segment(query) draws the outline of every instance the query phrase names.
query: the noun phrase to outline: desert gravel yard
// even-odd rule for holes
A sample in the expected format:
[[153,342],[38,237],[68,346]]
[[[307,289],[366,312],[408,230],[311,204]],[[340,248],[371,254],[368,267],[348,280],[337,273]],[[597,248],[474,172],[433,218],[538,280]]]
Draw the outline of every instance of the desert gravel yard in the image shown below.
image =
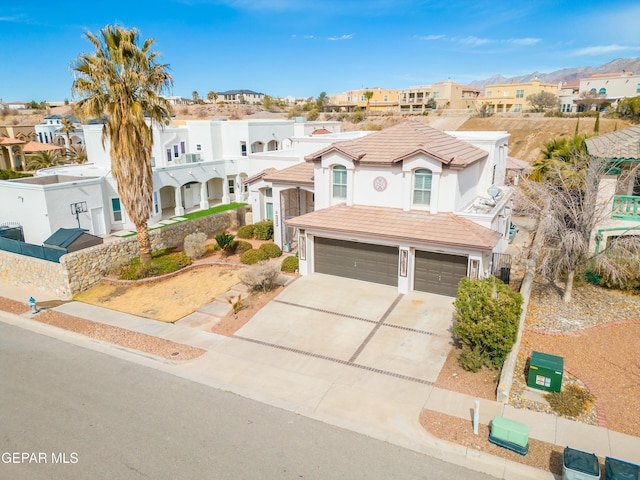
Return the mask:
[[83,302],[131,314],[165,322],[174,322],[193,312],[203,305],[213,301],[216,297],[226,292],[234,285],[239,284],[238,273],[240,267],[201,264],[197,266],[166,279],[144,283],[140,282],[136,284],[101,281],[99,284],[75,296],[74,300]]

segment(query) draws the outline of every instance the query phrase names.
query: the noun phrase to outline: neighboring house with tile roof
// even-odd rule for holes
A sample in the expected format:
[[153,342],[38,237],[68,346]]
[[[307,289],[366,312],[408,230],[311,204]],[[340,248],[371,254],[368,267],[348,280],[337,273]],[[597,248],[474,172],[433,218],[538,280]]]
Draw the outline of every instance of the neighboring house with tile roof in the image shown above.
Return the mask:
[[381,131],[355,138],[336,142],[305,156],[306,163],[267,173],[251,185],[269,189],[276,242],[289,252],[297,245],[302,275],[319,272],[397,286],[401,294],[416,289],[453,296],[461,277],[486,275],[495,270],[496,263],[507,246],[511,212],[512,190],[504,185],[506,167],[508,132],[441,132],[418,122],[406,122]]
[[625,129],[586,139],[588,152],[591,156],[609,164],[610,168],[602,170],[606,173],[600,177],[598,189],[598,204],[604,207],[606,212],[611,212],[606,217],[598,222],[594,229],[592,247],[596,252],[602,249],[610,240],[623,235],[640,235],[640,171],[640,124]]

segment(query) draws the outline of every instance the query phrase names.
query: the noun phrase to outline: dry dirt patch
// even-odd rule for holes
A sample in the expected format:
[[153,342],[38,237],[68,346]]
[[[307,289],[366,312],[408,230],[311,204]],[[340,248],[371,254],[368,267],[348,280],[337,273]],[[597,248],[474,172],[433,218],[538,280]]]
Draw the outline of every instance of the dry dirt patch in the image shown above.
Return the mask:
[[238,276],[239,268],[230,266],[208,265],[196,269],[192,269],[161,281],[136,285],[118,285],[102,282],[88,290],[77,295],[74,299],[83,302],[134,315],[166,322],[174,322],[193,312],[203,305],[213,301],[218,296],[228,291],[231,287],[239,282]]

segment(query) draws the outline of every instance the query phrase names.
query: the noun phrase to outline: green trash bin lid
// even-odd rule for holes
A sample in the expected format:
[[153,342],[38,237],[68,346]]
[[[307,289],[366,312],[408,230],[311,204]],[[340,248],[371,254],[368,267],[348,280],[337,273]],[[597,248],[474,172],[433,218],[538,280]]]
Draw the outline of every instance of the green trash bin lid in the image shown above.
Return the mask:
[[535,351],[533,351],[531,355],[530,364],[534,366],[545,368],[556,371],[563,372],[564,361],[563,357],[553,355]]
[[600,465],[597,457],[595,454],[573,449],[569,447],[565,447],[563,458],[564,465],[567,469],[599,477],[600,475]]

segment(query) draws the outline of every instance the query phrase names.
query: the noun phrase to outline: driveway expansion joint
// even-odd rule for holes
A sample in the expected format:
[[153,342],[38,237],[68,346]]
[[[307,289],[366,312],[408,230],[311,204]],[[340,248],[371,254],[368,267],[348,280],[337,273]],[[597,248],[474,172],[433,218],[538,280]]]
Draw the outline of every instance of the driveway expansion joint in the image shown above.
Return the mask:
[[230,336],[232,338],[286,351],[303,355],[349,366],[363,370],[381,374],[388,376],[418,383],[430,386],[434,386],[434,382],[397,373],[352,362],[320,354],[305,351],[290,347],[275,344],[251,338],[240,336],[235,334]]

